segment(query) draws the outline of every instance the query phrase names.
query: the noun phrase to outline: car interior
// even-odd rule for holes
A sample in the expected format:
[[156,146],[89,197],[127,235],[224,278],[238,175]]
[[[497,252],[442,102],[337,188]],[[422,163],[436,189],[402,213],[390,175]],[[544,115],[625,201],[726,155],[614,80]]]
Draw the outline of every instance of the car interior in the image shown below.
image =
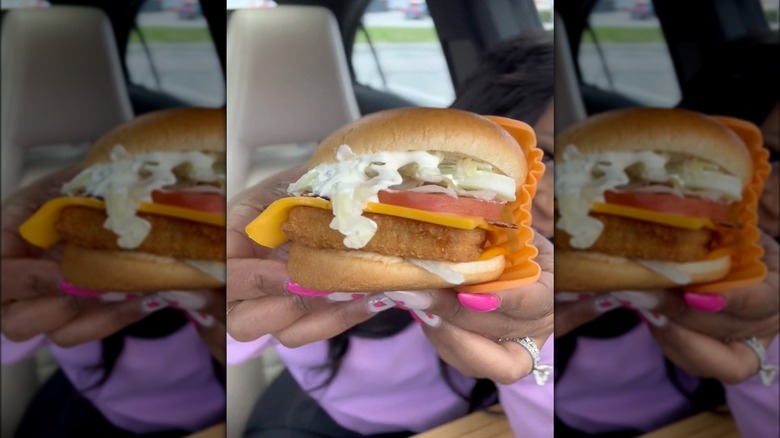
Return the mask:
[[[388,12],[396,2],[377,0],[277,0],[271,8],[228,9],[226,21],[223,2],[200,1],[202,31],[216,67],[219,86],[207,102],[228,107],[228,196],[280,170],[304,163],[317,142],[337,127],[367,114],[389,108],[429,105],[431,101],[375,84],[384,82],[381,48],[389,43],[372,40],[368,33],[367,14],[377,9]],[[41,175],[78,163],[92,142],[111,127],[142,113],[165,108],[202,105],[207,101],[161,86],[165,56],[152,57],[156,37],[138,22],[143,14],[168,8],[176,2],[157,0],[50,0],[45,8],[3,9],[0,21],[2,36],[2,199]],[[520,33],[545,27],[554,31],[556,48],[555,101],[555,132],[589,116],[609,109],[643,105],[677,105],[702,69],[719,68],[718,50],[726,43],[751,34],[777,34],[777,27],[766,18],[760,0],[689,1],[684,9],[672,0],[653,0],[652,17],[640,25],[646,28],[654,26],[660,36],[658,56],[668,56],[667,83],[658,87],[674,90],[662,100],[648,99],[625,79],[610,50],[621,44],[599,34],[595,15],[631,2],[607,0],[554,3],[554,25],[547,26],[537,6],[542,2],[530,0],[427,0],[428,19],[435,30],[433,43],[445,61],[447,86],[457,95],[458,88],[478,67],[481,54],[496,43]],[[272,352],[263,357],[228,369],[228,436],[241,436],[255,401],[283,366]],[[2,367],[2,436],[11,436],[31,397],[56,366],[45,353],[23,363]],[[378,79],[370,83],[361,80],[354,54],[364,49]],[[143,63],[142,81],[131,67],[134,62]],[[766,59],[752,64],[755,69],[772,60]],[[445,106],[452,96],[435,100]],[[413,70],[414,61],[403,64]]]

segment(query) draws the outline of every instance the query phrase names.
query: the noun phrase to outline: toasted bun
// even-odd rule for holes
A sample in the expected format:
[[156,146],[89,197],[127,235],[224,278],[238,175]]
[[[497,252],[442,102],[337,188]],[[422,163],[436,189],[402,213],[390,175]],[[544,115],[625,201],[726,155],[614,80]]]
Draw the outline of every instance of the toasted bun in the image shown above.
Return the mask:
[[[556,268],[555,285],[556,291],[587,291],[591,292],[638,289],[636,290],[676,287],[680,285],[634,261],[626,258],[591,252],[583,251],[555,250],[555,264]],[[695,262],[675,264],[680,270],[690,275],[692,280],[690,284],[695,284],[719,280],[727,275],[731,266],[731,261],[729,255],[717,259]]]
[[132,155],[153,152],[203,151],[224,154],[226,141],[226,113],[224,109],[190,108],[177,108],[149,113],[136,118],[108,132],[94,144],[84,161],[87,166],[110,161],[110,154],[115,145],[121,145]]
[[555,139],[556,161],[562,161],[562,155],[567,145],[575,145],[583,154],[613,151],[636,151],[649,150],[675,152],[690,155],[713,163],[742,180],[744,186],[750,181],[753,171],[750,154],[741,139],[725,125],[707,116],[689,111],[676,109],[630,108],[601,113],[569,128],[557,135]]
[[[429,289],[436,288],[450,288],[454,286],[439,277],[399,257],[387,256],[371,252],[324,249],[317,249],[293,242],[290,248],[287,268],[292,280],[304,287],[320,290],[331,291],[360,292]],[[474,284],[495,280],[502,274],[505,263],[503,255],[484,261],[461,263],[448,263],[449,267],[463,275],[465,279],[465,284]]]
[[497,124],[481,116],[468,112],[452,109],[418,108],[401,108],[374,113],[339,129],[322,141],[309,162],[310,167],[325,163],[332,163],[336,161],[336,153],[339,147],[346,144],[358,155],[382,152],[422,150],[455,153],[470,157],[490,164],[504,174],[513,178],[520,183],[525,180],[528,169],[521,149],[516,140],[504,129]]
[[172,258],[137,252],[89,249],[69,244],[64,247],[61,265],[61,269],[64,279],[77,287],[98,291],[133,292],[150,292],[172,290],[181,290],[223,287],[225,283],[191,266]]

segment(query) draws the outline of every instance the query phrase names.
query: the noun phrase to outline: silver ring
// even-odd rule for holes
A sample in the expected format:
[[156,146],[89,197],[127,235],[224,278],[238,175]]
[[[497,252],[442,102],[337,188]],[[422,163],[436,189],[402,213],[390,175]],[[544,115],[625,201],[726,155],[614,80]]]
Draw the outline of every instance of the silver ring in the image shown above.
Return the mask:
[[530,337],[514,338],[505,338],[503,337],[498,339],[499,343],[506,341],[512,341],[522,346],[531,355],[533,362],[532,373],[534,377],[536,384],[540,386],[544,385],[548,379],[549,375],[552,370],[551,365],[543,365],[539,363],[541,359],[540,352],[534,341]]
[[757,372],[761,379],[762,383],[766,386],[770,386],[778,372],[778,366],[766,363],[766,350],[762,343],[755,337],[750,337],[742,340],[742,342],[750,348],[755,353],[759,360],[759,366]]

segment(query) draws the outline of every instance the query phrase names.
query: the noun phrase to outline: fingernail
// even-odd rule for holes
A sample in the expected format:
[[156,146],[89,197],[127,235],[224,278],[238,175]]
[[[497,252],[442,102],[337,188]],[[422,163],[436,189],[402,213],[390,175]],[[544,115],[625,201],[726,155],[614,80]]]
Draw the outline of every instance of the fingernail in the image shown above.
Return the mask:
[[650,310],[654,309],[658,306],[659,302],[658,296],[651,293],[632,291],[623,291],[619,292],[614,292],[609,295],[617,299],[620,304],[626,307],[636,309]]
[[498,296],[490,294],[480,294],[458,293],[457,297],[460,303],[465,307],[477,312],[481,312],[481,313],[493,311],[499,308],[501,303],[500,299]]
[[637,313],[641,320],[647,324],[650,324],[656,327],[664,327],[667,323],[668,319],[663,315],[656,312],[652,312],[645,310],[638,309]]
[[212,315],[202,312],[186,311],[192,318],[196,322],[205,327],[210,327],[215,324],[215,319]]
[[391,299],[386,297],[382,294],[380,294],[368,299],[368,307],[370,312],[374,313],[378,313],[395,307],[395,303]]
[[723,296],[715,294],[707,294],[685,293],[683,297],[686,303],[692,308],[704,312],[711,313],[718,312],[724,309],[726,305],[726,301]]
[[341,302],[358,300],[363,298],[367,294],[363,293],[336,292],[334,292],[329,294],[324,298],[328,301],[335,302]]
[[150,296],[145,298],[141,302],[141,309],[148,313],[152,313],[163,309],[170,306],[166,301],[156,296]]
[[588,299],[593,295],[584,293],[559,292],[554,294],[554,298],[556,302],[572,302],[583,301]]
[[81,297],[89,298],[100,297],[103,295],[103,291],[96,291],[85,289],[79,288],[70,283],[65,281],[60,281],[60,289],[63,293],[74,296]]
[[595,305],[595,310],[599,313],[604,313],[615,309],[621,306],[619,302],[613,297],[609,296],[605,296],[596,300]]
[[136,296],[128,294],[116,292],[106,292],[100,296],[100,300],[106,302],[113,302],[130,301],[136,298]]
[[391,299],[398,306],[415,310],[424,310],[429,308],[432,304],[432,298],[430,294],[424,293],[405,291],[394,291],[392,292],[385,292],[384,295]]
[[441,323],[441,318],[436,315],[418,310],[412,309],[410,312],[412,316],[418,323],[427,325],[433,327],[438,327]]
[[197,310],[203,308],[206,304],[206,297],[199,293],[179,291],[170,291],[166,292],[160,292],[159,296],[163,298],[170,303],[173,307],[186,308],[184,309]]
[[301,296],[310,297],[320,297],[329,295],[333,292],[327,291],[323,291],[305,288],[296,283],[289,279],[285,283],[284,287],[287,292]]

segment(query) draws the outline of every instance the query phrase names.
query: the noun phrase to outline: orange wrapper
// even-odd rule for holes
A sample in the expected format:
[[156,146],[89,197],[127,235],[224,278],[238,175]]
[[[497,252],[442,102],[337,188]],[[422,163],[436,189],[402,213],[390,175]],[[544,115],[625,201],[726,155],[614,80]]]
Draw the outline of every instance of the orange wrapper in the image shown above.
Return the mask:
[[517,224],[517,229],[496,228],[489,233],[487,246],[481,258],[486,259],[501,254],[505,256],[506,266],[502,275],[496,280],[486,283],[456,287],[457,292],[476,293],[487,293],[523,287],[536,282],[541,274],[541,269],[534,259],[539,253],[533,242],[534,232],[531,227],[532,220],[531,213],[532,201],[537,189],[537,185],[544,173],[545,167],[542,161],[543,151],[536,147],[536,137],[533,130],[529,125],[512,119],[494,116],[486,116],[492,121],[500,125],[514,137],[520,146],[528,164],[528,174],[524,183],[518,187],[515,201],[508,206],[512,214],[512,223]]
[[753,123],[730,117],[714,116],[712,117],[730,128],[742,139],[751,155],[754,169],[752,179],[743,191],[743,198],[736,206],[736,220],[742,225],[742,229],[719,229],[719,238],[723,245],[713,251],[713,256],[730,252],[732,264],[729,274],[724,278],[715,282],[697,284],[685,287],[685,292],[706,293],[719,293],[742,288],[762,282],[767,273],[767,268],[761,260],[764,253],[763,247],[759,243],[760,232],[757,225],[758,219],[757,210],[758,202],[763,190],[764,183],[771,170],[768,160],[769,153],[763,146],[761,131]]

